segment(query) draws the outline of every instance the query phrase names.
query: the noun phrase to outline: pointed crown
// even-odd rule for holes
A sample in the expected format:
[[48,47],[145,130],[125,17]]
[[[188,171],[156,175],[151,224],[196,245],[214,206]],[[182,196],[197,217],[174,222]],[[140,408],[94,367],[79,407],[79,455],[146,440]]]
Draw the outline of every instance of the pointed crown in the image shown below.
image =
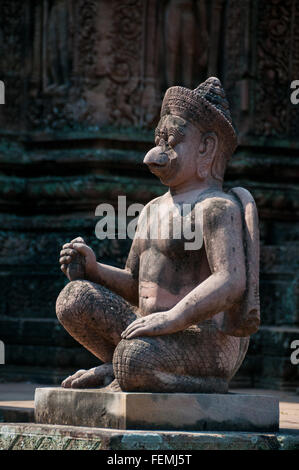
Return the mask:
[[222,85],[219,79],[215,77],[210,77],[193,90],[179,86],[173,86],[166,91],[162,104],[161,113],[161,118],[168,114],[176,115],[181,117],[207,131],[211,131],[220,132],[222,136],[225,140],[227,145],[227,149],[230,154],[234,152],[237,146],[237,136],[233,125],[228,102]]

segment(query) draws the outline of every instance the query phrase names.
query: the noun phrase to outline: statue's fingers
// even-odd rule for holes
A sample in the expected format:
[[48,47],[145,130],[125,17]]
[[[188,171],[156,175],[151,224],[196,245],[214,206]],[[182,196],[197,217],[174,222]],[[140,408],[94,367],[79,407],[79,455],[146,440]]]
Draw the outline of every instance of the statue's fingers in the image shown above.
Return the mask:
[[76,243],[73,244],[74,249],[78,252],[84,256],[87,256],[91,251],[91,249],[85,244],[76,242]]
[[68,264],[72,261],[72,257],[70,256],[61,256],[59,260],[60,264]]
[[60,266],[60,267],[64,274],[66,274],[67,270],[67,265],[63,264]]
[[139,325],[135,325],[131,326],[132,327],[126,329],[122,334],[122,337],[125,337],[137,328],[141,326]]
[[145,336],[149,335],[154,331],[150,328],[142,327],[138,327],[133,331],[127,335],[126,335],[125,339],[130,339],[141,336]]
[[130,332],[134,330],[131,328],[129,332],[128,330],[129,329],[124,330],[121,334],[121,337],[125,339],[125,337],[126,339],[129,333]]
[[60,251],[60,257],[68,255],[69,256],[73,256],[77,254],[76,250],[68,248],[66,249],[64,249]]
[[72,240],[71,239],[71,243],[81,243],[85,244],[85,242],[83,238],[82,237],[78,237],[76,238]]
[[73,248],[72,243],[67,243],[63,245],[62,248],[63,249]]
[[139,323],[139,324],[130,325],[130,328],[126,329],[121,335],[123,338],[127,338],[130,334],[136,331],[137,329],[142,328],[149,328],[143,324]]
[[134,328],[136,324],[135,321],[127,327],[122,333],[122,334],[126,334],[127,333]]
[[135,328],[140,326],[144,324],[144,319],[138,319],[131,323],[122,333],[122,335],[126,335],[135,329]]

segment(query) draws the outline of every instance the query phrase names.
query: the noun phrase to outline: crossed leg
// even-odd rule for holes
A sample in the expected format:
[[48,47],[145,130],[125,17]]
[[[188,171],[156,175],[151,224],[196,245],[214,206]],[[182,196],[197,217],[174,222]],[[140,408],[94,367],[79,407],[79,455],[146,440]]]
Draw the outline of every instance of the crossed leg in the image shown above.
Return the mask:
[[142,392],[211,393],[227,393],[229,381],[235,373],[245,357],[248,345],[248,338],[240,338],[228,336],[223,333],[211,322],[206,322],[199,326],[190,327],[183,331],[169,335],[136,338],[131,340],[121,340],[115,350],[113,360],[113,364],[115,376],[122,390]]
[[115,378],[114,382],[124,391],[153,392],[175,392],[226,393],[228,389],[228,382],[242,362],[248,346],[248,338],[239,338],[226,335],[220,331],[212,321],[208,321],[198,326],[193,326],[183,331],[169,335],[136,338],[129,340],[121,339],[121,334],[131,322],[140,316],[140,311],[106,288],[88,281],[72,281],[64,288],[57,299],[56,309],[58,319],[69,333],[81,344],[105,364],[87,371],[79,371],[61,384],[65,387],[82,388],[105,386]]
[[137,318],[135,311],[138,310],[119,296],[113,293],[104,287],[89,281],[78,280],[68,283],[58,296],[56,304],[56,313],[59,321],[72,337],[104,363],[104,364],[89,370],[79,370],[73,375],[67,378],[62,382],[62,386],[66,388],[85,388],[107,386],[114,378],[112,360],[115,347],[121,339],[121,334],[131,322]]

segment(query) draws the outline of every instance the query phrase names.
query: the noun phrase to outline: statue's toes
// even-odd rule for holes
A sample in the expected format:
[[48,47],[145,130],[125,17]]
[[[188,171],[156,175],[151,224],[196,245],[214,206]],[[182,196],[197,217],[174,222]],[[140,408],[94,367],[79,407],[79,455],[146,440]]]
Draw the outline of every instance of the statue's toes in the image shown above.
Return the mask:
[[72,386],[72,382],[77,379],[81,376],[85,374],[86,372],[86,370],[82,370],[84,369],[77,371],[76,373],[66,378],[61,384],[62,387],[65,388],[71,388]]
[[109,384],[115,377],[109,373],[104,373],[105,369],[101,371],[100,367],[95,368],[88,371],[84,374],[72,381],[71,388],[96,388],[105,386]]
[[71,388],[91,388],[95,387],[102,386],[103,381],[103,377],[98,377],[100,376],[95,375],[94,371],[87,371],[86,373],[72,381]]
[[108,386],[104,387],[103,391],[112,392],[120,392],[122,391],[119,384],[115,378]]

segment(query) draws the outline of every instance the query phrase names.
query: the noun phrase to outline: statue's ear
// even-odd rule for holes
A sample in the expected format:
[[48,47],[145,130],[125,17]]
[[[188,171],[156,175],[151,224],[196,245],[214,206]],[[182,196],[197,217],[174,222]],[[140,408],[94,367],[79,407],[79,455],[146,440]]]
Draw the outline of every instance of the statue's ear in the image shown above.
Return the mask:
[[203,134],[202,134],[200,143],[198,151],[199,155],[197,169],[197,174],[200,179],[206,179],[212,167],[213,161],[217,150],[218,144],[218,138],[216,132],[208,132]]

